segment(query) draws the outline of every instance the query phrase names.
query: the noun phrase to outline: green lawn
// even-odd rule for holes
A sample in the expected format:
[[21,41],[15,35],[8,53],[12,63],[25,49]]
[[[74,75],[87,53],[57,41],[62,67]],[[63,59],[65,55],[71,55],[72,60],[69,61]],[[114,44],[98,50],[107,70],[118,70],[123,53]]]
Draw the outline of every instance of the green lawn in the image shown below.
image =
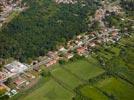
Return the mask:
[[41,87],[32,92],[28,95],[22,99],[19,100],[71,100],[71,98],[72,98],[74,94],[70,92],[65,89],[52,79],[50,80]]
[[55,77],[66,85],[71,88],[75,88],[80,84],[82,84],[82,82],[77,78],[70,73],[63,69],[63,68],[60,67],[56,69],[51,72],[54,77]]
[[69,70],[73,73],[77,75],[79,77],[85,80],[87,80],[99,75],[103,73],[104,71],[104,70],[98,67],[97,66],[99,65],[92,63],[92,60],[91,62],[90,60],[91,63],[87,62],[89,61],[83,60],[81,60],[71,63],[68,64],[64,66],[65,68]]
[[102,81],[98,82],[96,86],[98,87],[109,94],[109,95],[113,94],[112,95],[119,100],[132,100],[133,97],[134,99],[134,94],[133,96],[134,92],[134,87],[122,80],[118,79],[116,79],[112,77],[113,78],[106,79]]
[[83,95],[91,99],[92,100],[108,100],[108,98],[103,94],[101,93],[103,92],[101,92],[95,88],[91,86],[87,85],[83,87],[80,89],[80,90],[82,94]]

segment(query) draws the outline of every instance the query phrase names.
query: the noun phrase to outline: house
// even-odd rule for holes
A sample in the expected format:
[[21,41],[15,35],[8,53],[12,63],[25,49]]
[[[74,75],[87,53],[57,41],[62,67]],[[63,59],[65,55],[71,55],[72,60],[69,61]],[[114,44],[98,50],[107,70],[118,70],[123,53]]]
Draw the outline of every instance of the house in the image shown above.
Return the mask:
[[70,53],[66,53],[65,56],[65,58],[69,59],[73,58],[74,54]]
[[101,44],[102,40],[101,42],[101,39],[98,39],[94,42],[97,44]]
[[82,35],[79,35],[78,34],[77,39],[81,39],[82,37]]
[[82,55],[86,52],[86,48],[84,47],[81,47],[77,48],[77,51],[78,55]]
[[47,54],[47,56],[51,57],[50,58],[55,56],[56,54],[57,56],[57,52],[55,52],[49,51]]
[[105,11],[102,9],[100,9],[96,11],[95,16],[95,20],[98,21],[100,21],[103,17],[104,19]]
[[41,70],[39,66],[37,66],[32,69],[38,72],[42,71]]
[[6,81],[7,77],[7,74],[3,72],[0,72],[0,83]]
[[111,37],[114,37],[118,35],[119,33],[117,31],[113,31],[111,35],[113,36]]
[[45,64],[47,68],[48,67],[52,65],[57,63],[57,60],[53,59],[51,60]]
[[68,50],[63,47],[62,46],[59,50],[60,53],[66,53],[67,51]]
[[18,86],[19,86],[26,82],[26,80],[20,77],[19,77],[13,82]]
[[90,43],[89,44],[90,47],[95,47],[97,45],[93,42],[92,42]]
[[79,46],[80,46],[84,43],[81,41],[80,41],[76,44]]
[[57,4],[58,3],[69,4],[73,4],[77,3],[77,0],[55,0]]

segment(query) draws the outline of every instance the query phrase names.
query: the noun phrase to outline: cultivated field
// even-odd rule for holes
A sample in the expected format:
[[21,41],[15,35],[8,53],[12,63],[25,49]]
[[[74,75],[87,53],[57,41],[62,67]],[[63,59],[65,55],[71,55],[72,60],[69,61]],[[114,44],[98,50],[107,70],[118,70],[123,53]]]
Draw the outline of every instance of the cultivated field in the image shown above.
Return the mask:
[[[79,85],[83,83],[77,78],[70,73],[63,69],[63,68],[60,67],[56,69],[51,72],[53,76],[57,79],[57,81],[61,82],[61,84],[65,84],[67,86],[74,89],[75,88]],[[64,83],[62,83],[62,82],[63,82]]]
[[94,87],[89,85],[85,85],[87,86],[82,87],[80,90],[82,94],[83,95],[91,99],[92,100],[108,100],[108,97],[107,97],[101,92]]
[[[121,50],[119,45],[119,47],[115,46],[111,46],[108,50],[102,49],[96,53],[89,57],[85,59],[80,59],[76,61],[65,63],[64,65],[57,64],[48,69],[43,66],[41,68],[47,72],[50,71],[51,75],[49,77],[48,75],[48,80],[41,82],[38,83],[36,88],[32,90],[29,92],[25,92],[24,96],[23,93],[14,99],[14,97],[10,99],[13,100],[24,100],[71,100],[74,96],[76,99],[74,100],[83,100],[77,95],[79,95],[86,98],[94,100],[132,100],[133,97],[134,99],[134,87],[133,85],[134,81],[133,77],[134,77],[132,62],[131,62],[133,58],[133,53],[132,55],[133,48],[129,48],[129,50],[125,48],[127,52],[125,56],[128,59],[123,59],[123,57],[121,57],[120,52]],[[101,57],[102,58],[103,58],[106,63],[106,67],[102,66],[98,61],[100,60],[96,57],[96,55]],[[108,78],[109,74],[103,75],[103,73],[107,72],[108,74],[109,70],[115,75],[109,77]],[[80,94],[76,94],[78,93],[75,91],[79,91]],[[92,81],[88,82],[89,79],[94,81]],[[114,76],[118,77],[116,78],[112,77]],[[132,44],[131,42],[128,44]],[[120,43],[124,44],[123,42]],[[119,78],[124,77],[121,79]],[[44,78],[46,78],[45,75]]]
[[[84,60],[80,60],[66,65],[64,67],[74,74],[83,79],[86,80],[90,79],[99,75],[105,72],[104,71],[104,70],[98,67],[101,67],[99,66],[98,65],[93,63],[89,63],[88,61]],[[91,60],[90,62],[92,62]]]
[[134,94],[133,96],[134,91],[134,87],[128,83],[127,83],[124,81],[120,79],[118,79],[111,77],[113,78],[106,79],[102,81],[98,82],[96,86],[100,88],[100,89],[104,91],[118,100],[132,100],[133,97],[134,99]]
[[22,99],[23,100],[71,100],[72,96],[73,98],[73,93],[72,93],[65,89],[52,79],[50,80],[46,83],[43,83],[45,84],[41,87],[32,92],[27,96]]

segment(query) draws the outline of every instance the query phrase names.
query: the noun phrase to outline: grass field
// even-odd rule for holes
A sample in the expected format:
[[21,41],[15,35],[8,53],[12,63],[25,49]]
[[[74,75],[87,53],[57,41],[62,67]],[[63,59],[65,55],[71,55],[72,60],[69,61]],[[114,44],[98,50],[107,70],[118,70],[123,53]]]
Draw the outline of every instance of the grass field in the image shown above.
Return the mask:
[[[77,88],[81,95],[88,98],[92,100],[109,100],[112,98],[115,100],[132,100],[133,97],[134,99],[134,87],[125,81],[118,78],[111,77],[111,78],[106,77],[106,79],[99,79],[91,86],[84,80],[95,79],[95,77],[100,75],[107,71],[105,68],[105,70],[101,68],[101,66],[95,56],[97,54],[93,55],[92,53],[92,55],[85,59],[83,59],[71,62],[70,60],[69,62],[62,65],[58,64],[54,65],[50,68],[45,68],[45,66],[40,67],[47,72],[50,71],[52,76],[49,76],[49,80],[41,82],[37,83],[37,88],[32,90],[30,91],[32,92],[24,92],[25,95],[21,94],[22,95],[15,98],[17,99],[10,99],[13,100],[23,100],[71,100],[73,99],[71,98],[76,96],[76,100],[77,100],[77,98],[76,91],[73,90]],[[134,75],[133,70],[133,65],[132,67],[128,67],[129,62],[127,63],[119,56],[120,52],[121,49],[115,46],[110,48],[110,51],[104,50],[102,49],[97,53],[101,56],[105,58],[108,63],[107,66],[111,67],[111,71],[120,75],[124,76],[124,78],[132,82],[134,82],[134,78],[133,80]],[[130,51],[126,53],[130,53],[125,57],[129,58],[132,53]],[[130,64],[132,63],[131,60],[134,57],[132,56],[130,60]],[[38,86],[40,83],[43,85],[39,86]],[[83,85],[80,88],[79,85]],[[80,99],[82,98],[78,99],[78,100],[82,100]],[[110,58],[112,57],[113,59]]]
[[133,96],[134,92],[134,87],[127,83],[122,80],[118,79],[116,79],[112,77],[113,78],[106,79],[102,81],[98,82],[96,86],[98,87],[109,94],[110,95],[112,95],[119,100],[132,100],[133,97],[134,99],[134,94]]
[[123,69],[125,70],[122,70],[120,74],[126,78],[128,80],[133,83],[134,83],[134,71],[130,71],[126,69],[127,70]]
[[80,90],[82,94],[83,95],[87,97],[92,100],[108,100],[107,95],[106,97],[103,93],[102,95],[102,92],[101,92],[95,88],[91,86],[87,85],[83,87],[80,89]]
[[111,51],[115,53],[116,56],[118,56],[120,52],[120,49],[116,47],[112,47],[111,50]]
[[69,70],[73,73],[77,75],[79,77],[85,80],[87,80],[99,75],[103,73],[104,71],[104,70],[98,67],[97,68],[97,64],[91,63],[87,62],[89,61],[84,60],[80,60],[66,65],[64,67]]
[[83,83],[79,80],[79,79],[72,75],[70,75],[72,74],[66,71],[60,67],[56,69],[51,72],[54,77],[55,77],[59,80],[63,82],[63,83],[71,88],[75,88],[79,85]]
[[70,92],[65,89],[52,79],[50,80],[41,87],[37,89],[31,93],[27,96],[22,99],[19,100],[71,100],[72,96],[73,98],[73,93]]

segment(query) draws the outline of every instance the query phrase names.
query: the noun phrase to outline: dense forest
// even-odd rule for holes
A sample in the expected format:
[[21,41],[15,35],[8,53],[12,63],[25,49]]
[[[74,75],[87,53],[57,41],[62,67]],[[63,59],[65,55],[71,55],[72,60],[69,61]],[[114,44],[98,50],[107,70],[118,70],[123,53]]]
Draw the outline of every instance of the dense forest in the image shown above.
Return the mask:
[[94,12],[97,8],[99,4],[98,1],[94,0],[85,0],[81,1],[81,0],[77,3],[72,5],[73,4],[57,4],[52,0],[24,0],[29,6],[29,8],[11,21],[11,22],[6,25],[4,25],[2,29],[0,31],[0,58],[4,58],[13,57],[20,60],[21,61],[25,61],[30,58],[34,58],[38,56],[44,55],[50,50],[55,50],[57,47],[57,45],[63,45],[70,39],[79,34],[88,30],[88,26],[87,19],[88,16],[93,15]]

